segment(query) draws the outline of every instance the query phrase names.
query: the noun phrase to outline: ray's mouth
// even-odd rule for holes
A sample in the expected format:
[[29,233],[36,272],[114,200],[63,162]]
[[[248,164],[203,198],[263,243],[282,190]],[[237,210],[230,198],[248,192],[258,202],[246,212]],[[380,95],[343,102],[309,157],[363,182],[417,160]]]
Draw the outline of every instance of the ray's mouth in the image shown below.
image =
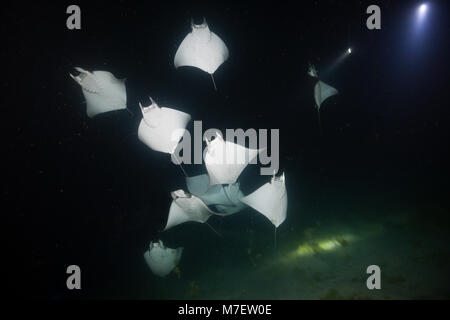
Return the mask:
[[187,193],[182,190],[177,190],[179,191],[175,191],[171,193],[172,199],[175,200],[179,199],[180,198],[191,198],[191,194]]
[[[69,74],[71,78],[75,80],[82,88],[82,90],[90,93],[95,94],[99,93],[99,92],[101,88],[94,77],[95,77],[95,75],[89,71],[83,69],[79,67],[75,67],[75,70],[79,72],[79,74],[75,76],[73,74]],[[90,75],[91,79],[85,79],[89,77]]]
[[193,17],[191,20],[191,26],[194,28],[198,29],[207,28],[208,26],[207,21],[206,23],[206,18],[203,17],[202,23],[198,24],[195,23]]
[[205,23],[203,23],[198,25],[194,24],[193,27],[198,29],[199,28],[206,28],[207,26],[207,24]]
[[83,81],[90,73],[90,72],[83,69],[79,67],[75,67],[75,70],[79,72],[79,74],[75,76],[71,74],[70,75],[71,77],[81,85]]

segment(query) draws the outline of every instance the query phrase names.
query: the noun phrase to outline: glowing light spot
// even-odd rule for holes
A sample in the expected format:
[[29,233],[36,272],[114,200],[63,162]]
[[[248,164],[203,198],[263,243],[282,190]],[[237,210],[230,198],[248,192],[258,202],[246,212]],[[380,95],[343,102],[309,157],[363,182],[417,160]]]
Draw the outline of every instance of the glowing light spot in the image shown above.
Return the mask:
[[332,239],[334,240],[328,240],[319,242],[318,245],[319,248],[325,251],[328,251],[336,249],[338,247],[342,245],[338,242],[339,241]]
[[422,6],[421,4],[418,10],[419,10],[419,15],[424,15],[427,10],[427,6],[426,4],[422,4]]
[[352,49],[350,48],[348,48],[347,51],[348,54],[351,54],[352,53]]
[[423,20],[424,20],[427,10],[428,12],[428,8],[427,4],[423,4],[418,7],[417,12],[418,21],[421,22]]
[[305,256],[312,255],[314,254],[314,250],[312,246],[305,244],[307,245],[301,245],[296,249],[295,254],[298,256]]
[[341,234],[340,236],[318,239],[311,239],[306,242],[299,244],[297,248],[289,252],[286,256],[286,261],[290,261],[292,259],[297,259],[315,255],[344,248],[349,246],[349,244],[357,240],[357,237],[351,234]]

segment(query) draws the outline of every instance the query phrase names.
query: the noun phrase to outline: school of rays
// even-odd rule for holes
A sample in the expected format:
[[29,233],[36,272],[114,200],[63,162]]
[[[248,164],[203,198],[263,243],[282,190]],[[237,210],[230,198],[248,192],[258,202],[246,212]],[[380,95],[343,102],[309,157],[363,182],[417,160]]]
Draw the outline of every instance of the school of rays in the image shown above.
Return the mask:
[[[212,140],[206,140],[206,147],[204,159],[206,172],[197,176],[189,177],[179,163],[185,174],[187,192],[181,189],[171,192],[172,199],[164,231],[190,221],[207,224],[208,219],[213,215],[226,216],[235,214],[243,210],[248,206],[265,216],[274,226],[275,231],[286,219],[288,201],[284,173],[277,176],[275,172],[269,181],[250,194],[244,195],[240,189],[238,178],[250,162],[255,159],[262,150],[252,149],[225,140],[218,132]],[[139,105],[142,115],[138,130],[138,139],[154,151],[166,153],[173,156],[192,116],[178,109],[160,106],[150,97],[150,106]],[[213,74],[229,57],[229,51],[222,39],[210,30],[205,20],[199,26],[191,22],[191,31],[180,44],[174,58],[174,64],[176,68],[188,66],[198,68],[210,74],[215,90],[217,89]],[[91,118],[102,113],[127,109],[127,95],[125,81],[118,79],[108,71],[88,71],[77,67],[78,75],[69,74],[81,87],[86,103],[86,115]],[[176,267],[181,258],[183,248],[172,249],[164,246],[162,240],[150,242],[148,250],[144,254],[145,261],[154,274],[163,277],[171,273]],[[319,79],[315,66],[310,65],[308,71],[309,76],[317,79],[314,89],[314,97],[320,125],[320,108],[325,100],[339,92]]]

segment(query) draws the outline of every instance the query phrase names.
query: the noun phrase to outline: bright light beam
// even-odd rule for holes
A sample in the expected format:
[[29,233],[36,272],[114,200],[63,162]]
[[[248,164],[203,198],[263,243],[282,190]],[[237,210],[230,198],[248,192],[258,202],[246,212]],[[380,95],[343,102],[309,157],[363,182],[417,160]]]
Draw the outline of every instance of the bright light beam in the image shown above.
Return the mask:
[[321,72],[322,76],[326,75],[334,71],[344,60],[346,58],[350,55],[353,51],[351,47],[350,47],[347,49],[338,56],[329,66],[324,68]]
[[417,12],[417,14],[419,22],[423,20],[428,10],[428,5],[426,4],[422,4],[418,7]]
[[426,4],[422,4],[422,6],[421,4],[418,10],[419,14],[419,15],[423,16],[426,12],[427,10],[427,6]]
[[426,26],[428,18],[427,16],[429,15],[431,7],[428,3],[424,3],[416,7],[414,16],[413,17],[413,38],[415,42],[417,41],[417,37],[425,31]]

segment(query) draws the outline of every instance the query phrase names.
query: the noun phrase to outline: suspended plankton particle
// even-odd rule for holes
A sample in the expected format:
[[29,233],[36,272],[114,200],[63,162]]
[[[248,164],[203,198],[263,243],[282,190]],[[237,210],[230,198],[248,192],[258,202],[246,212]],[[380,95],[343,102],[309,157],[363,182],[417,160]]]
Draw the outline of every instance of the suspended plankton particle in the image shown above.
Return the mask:
[[222,215],[213,211],[199,198],[191,194],[187,193],[182,190],[178,190],[171,193],[173,200],[169,212],[168,220],[166,226],[164,230],[167,230],[175,226],[189,221],[193,221],[201,223],[206,223],[210,216],[214,214]]
[[174,109],[162,107],[161,109],[151,97],[151,106],[144,107],[140,104],[143,116],[138,129],[138,134],[139,140],[155,151],[163,152],[173,154],[186,129],[187,124],[192,117],[188,114]]
[[265,184],[254,192],[239,200],[258,211],[269,219],[276,228],[284,222],[286,218],[288,199],[285,184],[285,176],[284,173],[279,177],[273,177],[270,182]]
[[144,258],[148,266],[154,274],[163,277],[167,276],[175,268],[176,268],[181,258],[183,248],[172,249],[164,246],[163,242],[160,240],[157,242],[150,242],[149,249],[144,254]]
[[336,89],[330,86],[319,80],[315,86],[314,93],[315,100],[317,109],[319,110],[322,103],[328,98],[332,96],[337,94],[338,92]]
[[318,74],[316,69],[314,65],[310,64],[309,63],[308,72],[308,73],[311,77],[318,78]]
[[224,141],[221,135],[217,132],[214,140],[210,141],[206,139],[207,145],[204,160],[210,179],[210,185],[221,184],[234,184],[239,176],[249,163],[253,161],[261,150],[250,149],[228,141]]
[[76,76],[69,74],[82,88],[83,94],[86,100],[87,109],[86,109],[88,117],[93,117],[101,113],[119,110],[126,109],[127,99],[125,82],[116,78],[112,73],[105,71],[98,71],[90,72],[78,67],[74,68],[80,73]]
[[194,24],[191,20],[191,26],[192,30],[184,39],[180,45],[175,55],[174,62],[175,67],[189,66],[196,67],[210,74],[214,84],[215,89],[217,90],[214,81],[213,74],[221,64],[222,64],[228,59],[229,53],[227,46],[225,44],[215,33],[211,32],[205,19],[201,25]]
[[216,185],[210,186],[209,181],[209,177],[206,173],[201,175],[186,178],[186,182],[188,190],[190,193],[200,198],[207,205],[215,205],[219,212],[227,215],[236,213],[243,210],[246,206],[238,200],[244,196],[239,187],[239,183],[237,183],[226,185]]

